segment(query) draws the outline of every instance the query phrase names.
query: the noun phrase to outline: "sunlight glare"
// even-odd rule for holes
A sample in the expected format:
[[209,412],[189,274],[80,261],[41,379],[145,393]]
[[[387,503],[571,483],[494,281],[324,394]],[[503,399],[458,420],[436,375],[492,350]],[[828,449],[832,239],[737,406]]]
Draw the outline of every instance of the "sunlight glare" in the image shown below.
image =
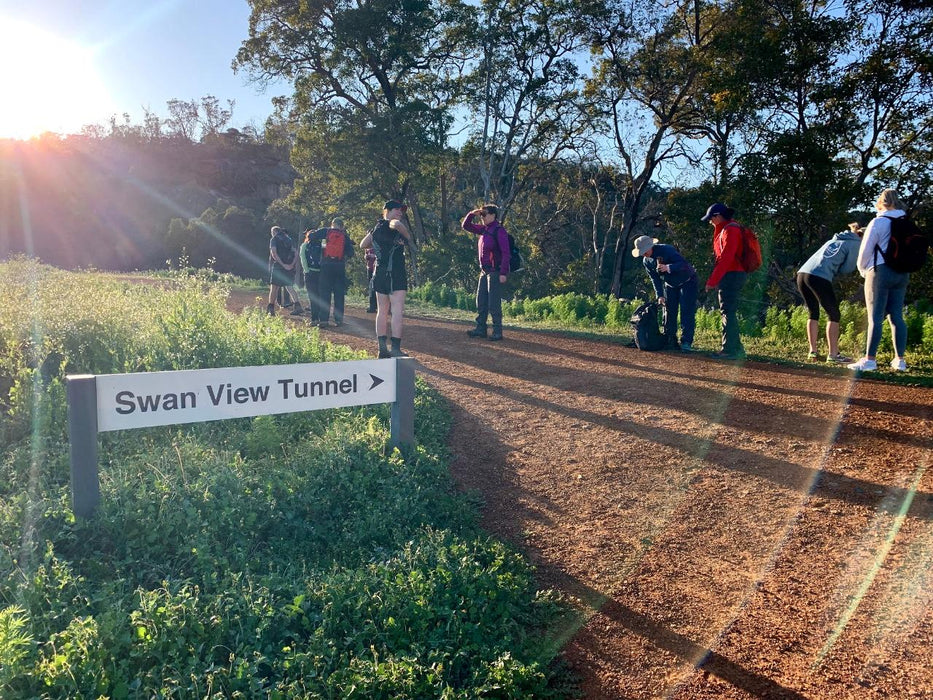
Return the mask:
[[83,125],[106,121],[113,112],[111,101],[94,65],[92,51],[75,43],[62,39],[32,25],[0,17],[0,94],[4,107],[0,112],[0,138],[28,139],[47,131],[62,134],[79,133]]

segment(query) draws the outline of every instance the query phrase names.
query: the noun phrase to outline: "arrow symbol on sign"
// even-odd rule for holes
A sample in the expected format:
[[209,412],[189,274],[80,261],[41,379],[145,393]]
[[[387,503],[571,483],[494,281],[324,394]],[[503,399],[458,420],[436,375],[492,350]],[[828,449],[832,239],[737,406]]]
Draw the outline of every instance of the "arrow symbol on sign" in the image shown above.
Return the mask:
[[380,384],[384,382],[384,380],[374,375],[370,374],[371,378],[372,378],[373,382],[370,388],[370,390],[374,389],[376,387]]

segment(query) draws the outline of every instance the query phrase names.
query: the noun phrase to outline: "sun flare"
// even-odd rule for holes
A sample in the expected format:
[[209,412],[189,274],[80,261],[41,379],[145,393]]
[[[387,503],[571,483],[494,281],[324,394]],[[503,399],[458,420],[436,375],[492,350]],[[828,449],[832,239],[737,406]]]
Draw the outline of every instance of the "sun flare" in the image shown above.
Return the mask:
[[32,25],[0,17],[0,97],[4,106],[0,109],[0,138],[26,139],[48,131],[63,134],[78,133],[83,125],[105,121],[113,112],[111,101],[94,65],[92,50],[60,38]]

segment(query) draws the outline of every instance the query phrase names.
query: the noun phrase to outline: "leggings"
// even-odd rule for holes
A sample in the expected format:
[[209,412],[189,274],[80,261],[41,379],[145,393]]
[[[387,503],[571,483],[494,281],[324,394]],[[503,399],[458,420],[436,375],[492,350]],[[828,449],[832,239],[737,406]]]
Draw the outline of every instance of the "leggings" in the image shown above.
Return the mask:
[[809,319],[818,321],[821,305],[826,311],[829,321],[838,323],[841,318],[838,301],[833,290],[831,281],[821,277],[807,273],[799,272],[796,279],[798,289],[803,297],[809,312]]

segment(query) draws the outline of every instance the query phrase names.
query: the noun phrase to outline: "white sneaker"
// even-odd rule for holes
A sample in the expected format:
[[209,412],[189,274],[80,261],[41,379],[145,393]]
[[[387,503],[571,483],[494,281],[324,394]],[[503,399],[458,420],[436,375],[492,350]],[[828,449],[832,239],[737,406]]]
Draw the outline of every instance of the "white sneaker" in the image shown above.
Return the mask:
[[864,357],[853,363],[847,365],[847,369],[863,372],[877,370],[877,364],[875,360]]
[[896,357],[891,361],[890,366],[891,368],[897,371],[906,371],[907,369],[906,363],[904,359]]

